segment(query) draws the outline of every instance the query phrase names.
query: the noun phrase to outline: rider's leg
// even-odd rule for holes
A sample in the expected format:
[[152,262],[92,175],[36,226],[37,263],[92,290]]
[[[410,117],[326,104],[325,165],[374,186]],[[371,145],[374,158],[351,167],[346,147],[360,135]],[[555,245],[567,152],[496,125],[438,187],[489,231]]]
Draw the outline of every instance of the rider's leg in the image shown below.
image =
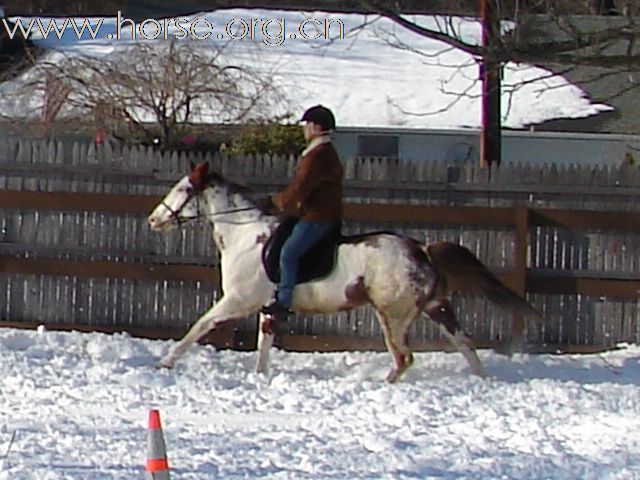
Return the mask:
[[293,293],[297,278],[298,265],[300,257],[305,253],[322,238],[329,233],[334,224],[331,222],[315,222],[300,220],[295,226],[289,237],[285,242],[282,249],[280,257],[280,279],[277,290],[276,299],[279,305],[287,309],[291,306]]

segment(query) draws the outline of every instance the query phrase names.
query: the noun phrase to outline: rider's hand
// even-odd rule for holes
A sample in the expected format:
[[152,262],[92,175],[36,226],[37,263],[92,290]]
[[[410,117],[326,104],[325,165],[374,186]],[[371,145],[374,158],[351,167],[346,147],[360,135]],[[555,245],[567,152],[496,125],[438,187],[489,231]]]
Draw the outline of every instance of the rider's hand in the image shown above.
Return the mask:
[[278,211],[278,209],[274,203],[271,194],[263,197],[257,198],[255,201],[256,207],[265,213],[270,214],[276,214]]

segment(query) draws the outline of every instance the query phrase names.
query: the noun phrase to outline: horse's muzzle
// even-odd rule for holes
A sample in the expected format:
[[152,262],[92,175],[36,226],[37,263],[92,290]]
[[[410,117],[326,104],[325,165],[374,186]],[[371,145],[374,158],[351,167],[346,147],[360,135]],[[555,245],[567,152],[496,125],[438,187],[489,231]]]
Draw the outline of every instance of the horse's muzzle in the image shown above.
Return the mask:
[[165,231],[169,229],[173,226],[174,221],[170,218],[164,220],[154,215],[150,215],[147,220],[149,226],[152,231],[159,232]]

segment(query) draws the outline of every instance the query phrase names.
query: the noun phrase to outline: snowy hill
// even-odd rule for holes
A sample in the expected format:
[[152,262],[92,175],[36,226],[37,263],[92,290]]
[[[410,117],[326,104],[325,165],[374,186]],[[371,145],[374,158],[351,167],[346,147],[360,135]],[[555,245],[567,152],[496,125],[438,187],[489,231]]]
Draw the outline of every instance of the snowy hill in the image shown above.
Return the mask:
[[[480,123],[480,85],[476,81],[479,66],[466,54],[407,31],[387,20],[354,14],[331,14],[324,12],[303,12],[231,9],[200,13],[193,16],[147,24],[144,37],[152,38],[158,23],[162,32],[157,42],[163,42],[163,36],[189,31],[187,36],[204,49],[208,43],[225,43],[225,56],[236,64],[247,65],[268,73],[275,83],[281,86],[290,101],[280,106],[279,111],[301,111],[309,105],[321,103],[333,108],[341,126],[360,126],[424,128],[478,127]],[[514,88],[523,81],[544,76],[546,72],[536,67],[511,65],[505,67],[503,113],[505,127],[516,128],[551,119],[585,117],[611,108],[601,104],[591,104],[582,91],[556,76]],[[100,21],[100,28],[94,36],[87,28],[79,42],[70,22],[59,38],[52,29],[45,40],[35,24],[31,38],[57,51],[50,59],[63,54],[121,55],[132,41],[144,41],[139,34],[131,41],[130,25],[111,19],[91,19],[95,28]],[[42,98],[17,98],[15,84],[4,84],[0,90],[3,94],[0,105],[4,111],[16,116],[27,110],[38,112]],[[455,19],[457,27],[467,39],[478,39],[480,26],[474,20]],[[318,35],[326,25],[329,39],[302,39],[301,24],[308,38]],[[420,24],[432,24],[443,20],[425,16],[414,16]],[[213,121],[215,117],[212,112],[201,115],[200,121]],[[337,38],[339,24],[344,26],[345,39]],[[209,32],[207,40],[193,40],[193,35],[202,39]],[[46,31],[48,19],[40,19]],[[16,19],[27,25],[31,19]],[[402,49],[392,45],[398,43],[407,46]],[[58,25],[63,26],[64,19],[58,19]],[[123,26],[118,36],[118,23]],[[245,31],[243,25],[254,26]]]

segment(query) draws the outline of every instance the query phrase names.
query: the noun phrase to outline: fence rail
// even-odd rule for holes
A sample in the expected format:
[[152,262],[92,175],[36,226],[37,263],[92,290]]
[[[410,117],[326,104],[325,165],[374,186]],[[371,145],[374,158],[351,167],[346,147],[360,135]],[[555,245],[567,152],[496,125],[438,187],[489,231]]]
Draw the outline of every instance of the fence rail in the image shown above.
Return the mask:
[[[295,159],[279,157],[253,158],[155,152],[149,149],[11,141],[0,144],[0,281],[6,294],[0,313],[0,325],[30,325],[110,331],[123,330],[159,337],[180,335],[218,296],[219,275],[217,254],[207,225],[194,225],[164,236],[151,233],[144,219],[174,181],[185,173],[188,162],[206,160],[228,177],[257,189],[271,191],[286,183],[295,166]],[[378,159],[346,159],[346,234],[381,228],[392,229],[427,243],[446,239],[466,245],[517,293],[524,294],[546,317],[545,325],[526,331],[528,341],[540,349],[590,350],[609,347],[619,342],[640,342],[640,203],[640,169],[629,167],[611,168],[504,165],[498,170],[482,170],[470,165],[452,167],[430,162],[391,162]],[[279,339],[282,346],[298,349],[382,348],[379,328],[369,308],[325,316],[300,316],[291,321],[292,334]],[[462,293],[454,298],[454,308],[464,327],[482,346],[500,346],[523,326],[474,295]],[[209,337],[216,345],[249,348],[255,340],[256,318],[249,318]],[[412,344],[417,349],[443,348],[436,326],[417,320],[409,331]]]

